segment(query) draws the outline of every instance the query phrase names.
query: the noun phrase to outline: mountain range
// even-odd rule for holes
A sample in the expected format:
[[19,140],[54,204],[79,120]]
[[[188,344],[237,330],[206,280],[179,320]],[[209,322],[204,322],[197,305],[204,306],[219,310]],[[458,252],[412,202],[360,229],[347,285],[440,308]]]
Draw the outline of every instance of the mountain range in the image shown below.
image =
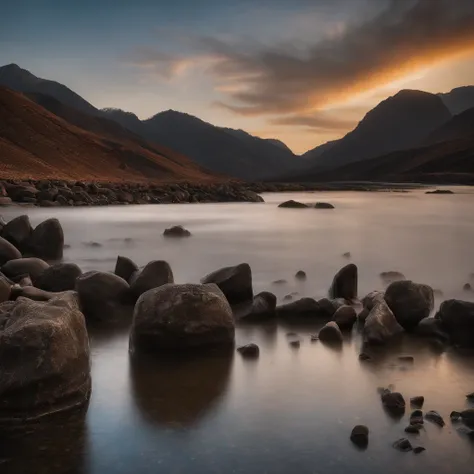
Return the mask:
[[[72,143],[65,147],[70,151],[73,142],[77,148],[97,156],[105,153],[112,162],[107,173],[110,179],[126,179],[127,172],[135,179],[208,179],[229,177],[248,180],[308,181],[343,178],[349,179],[383,179],[386,175],[393,179],[402,174],[405,178],[431,172],[427,164],[431,158],[438,163],[434,168],[440,173],[449,171],[450,163],[458,170],[467,166],[462,159],[455,167],[453,159],[439,161],[439,153],[449,156],[452,152],[468,156],[474,127],[474,86],[461,87],[444,94],[432,94],[420,91],[404,90],[385,100],[368,112],[355,129],[340,139],[323,144],[300,156],[295,155],[282,141],[253,136],[245,131],[215,126],[189,114],[171,110],[161,112],[146,120],[140,120],[135,114],[114,108],[98,109],[63,84],[40,78],[14,64],[0,67],[0,80],[2,104],[7,109],[2,112],[2,123],[10,125],[0,131],[0,145],[13,156],[38,155],[40,149],[28,140],[28,133],[38,132],[38,143],[50,142],[50,157],[38,156],[42,160],[53,160],[64,155],[72,160],[74,155],[64,151],[66,136]],[[25,107],[34,112],[34,121],[18,123],[21,109]],[[61,130],[60,136],[46,136],[53,123]],[[409,163],[420,165],[424,171],[409,173]],[[106,171],[103,165],[99,170],[89,169],[89,175],[97,176]],[[40,122],[50,123],[50,128],[42,127]],[[11,123],[18,129],[12,134]],[[78,145],[79,136],[86,143]],[[91,150],[91,139],[95,144]],[[24,94],[15,94],[13,90]]]

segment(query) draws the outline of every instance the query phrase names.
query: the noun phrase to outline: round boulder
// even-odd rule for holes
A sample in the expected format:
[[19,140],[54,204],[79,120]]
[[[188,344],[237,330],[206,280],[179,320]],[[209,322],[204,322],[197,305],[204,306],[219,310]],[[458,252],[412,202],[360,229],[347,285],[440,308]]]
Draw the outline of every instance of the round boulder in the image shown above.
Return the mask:
[[130,279],[130,285],[131,291],[135,298],[137,298],[148,290],[162,286],[162,285],[175,282],[174,281],[173,273],[169,264],[166,261],[159,260],[150,262],[144,267],[137,272],[134,273]]
[[185,285],[167,284],[148,291],[140,296],[135,307],[131,332],[130,344],[131,350],[156,351],[177,351],[219,346],[232,347],[234,342],[235,325],[231,307],[224,296],[210,285],[183,284]]
[[9,221],[3,228],[2,232],[2,236],[16,247],[22,251],[27,249],[30,237],[33,231],[28,215],[21,215]]
[[449,336],[452,342],[456,345],[465,348],[474,348],[474,303],[451,299],[443,302],[435,318],[441,322],[441,327]]
[[11,243],[7,240],[0,236],[0,265],[4,265],[8,261],[21,258],[22,256],[21,252]]
[[333,299],[342,298],[346,300],[352,300],[357,298],[358,278],[358,270],[356,264],[348,264],[340,270],[335,276],[329,291],[329,296]]
[[260,349],[259,351],[259,346],[253,343],[251,343],[246,345],[238,347],[237,350],[240,354],[241,353],[242,357],[249,358],[257,358],[259,355]]
[[90,370],[89,342],[83,314],[80,312],[75,292],[66,292],[46,302],[38,302],[23,298],[16,301],[3,303],[0,308],[4,322],[0,330],[0,417],[4,419],[31,419],[82,405],[89,399],[91,387]]
[[332,343],[343,343],[343,336],[341,331],[339,327],[334,321],[329,322],[320,330],[318,335],[320,340],[323,342]]
[[58,219],[52,218],[44,221],[37,226],[33,231],[29,243],[30,251],[36,256],[48,260],[58,260],[63,257],[64,235],[62,227]]
[[359,447],[365,447],[368,445],[369,437],[369,430],[367,426],[362,425],[358,425],[353,428],[353,429],[351,433],[350,438],[353,443]]
[[236,319],[251,322],[255,322],[275,318],[276,314],[276,308],[277,298],[273,293],[267,292],[261,292],[255,296],[251,302],[241,304],[234,308]]
[[381,398],[383,406],[390,412],[394,414],[404,414],[406,405],[404,398],[400,392],[394,392],[386,391],[382,393]]
[[37,286],[41,289],[51,292],[61,292],[75,289],[76,279],[82,274],[82,270],[74,263],[58,263],[47,268],[42,274],[37,283]]
[[2,271],[6,276],[14,281],[21,276],[28,274],[35,286],[38,282],[45,270],[49,268],[49,264],[40,258],[32,257],[27,258],[23,258],[11,260],[2,266]]
[[317,301],[312,298],[302,298],[296,301],[279,306],[276,308],[277,316],[284,318],[316,318],[326,314]]
[[129,282],[133,274],[139,270],[138,266],[130,259],[126,257],[122,256],[118,256],[117,259],[115,268],[114,273],[118,276],[122,278],[126,281]]
[[282,208],[308,208],[309,206],[303,203],[298,202],[293,200],[289,200],[282,203],[277,207]]
[[189,237],[191,236],[191,232],[184,228],[184,227],[180,225],[178,226],[174,226],[170,228],[165,229],[164,233],[162,234],[166,237]]
[[390,284],[387,289],[384,297],[387,303],[400,325],[406,330],[410,331],[414,329],[422,319],[427,318],[434,306],[434,296],[432,288],[427,285],[415,283],[409,280],[397,281]]
[[337,309],[334,315],[334,320],[338,326],[342,330],[351,330],[353,326],[357,319],[357,314],[354,308],[348,305],[344,305]]
[[331,204],[326,202],[317,202],[314,207],[317,209],[333,209],[335,208],[334,205]]

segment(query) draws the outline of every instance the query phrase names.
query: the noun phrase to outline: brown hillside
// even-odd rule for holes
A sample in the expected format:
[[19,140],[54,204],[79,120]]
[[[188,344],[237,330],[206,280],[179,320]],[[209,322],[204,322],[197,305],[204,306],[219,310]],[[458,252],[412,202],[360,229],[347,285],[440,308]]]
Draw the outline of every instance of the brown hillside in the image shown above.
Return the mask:
[[[94,127],[95,132],[87,131],[69,123],[19,93],[0,87],[0,177],[6,179],[18,178],[23,179],[48,179],[114,181],[213,181],[217,179],[185,157],[166,148],[134,138],[131,133],[118,134],[114,129],[114,133],[100,134],[101,127]],[[75,122],[85,120],[82,115]]]

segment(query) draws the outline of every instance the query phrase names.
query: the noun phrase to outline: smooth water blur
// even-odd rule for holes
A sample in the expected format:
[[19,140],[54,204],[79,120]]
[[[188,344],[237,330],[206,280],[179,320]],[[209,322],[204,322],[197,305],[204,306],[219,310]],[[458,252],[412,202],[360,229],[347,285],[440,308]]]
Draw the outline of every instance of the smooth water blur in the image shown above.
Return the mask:
[[[236,334],[236,345],[254,342],[262,348],[258,361],[243,360],[238,353],[231,356],[196,356],[191,359],[131,360],[128,353],[128,329],[91,331],[93,393],[87,415],[76,414],[72,420],[53,420],[40,431],[23,437],[22,443],[0,439],[0,472],[103,473],[354,473],[407,472],[472,473],[474,462],[474,441],[460,435],[449,420],[449,413],[469,406],[465,396],[474,390],[474,357],[450,351],[442,352],[424,341],[407,338],[397,345],[381,350],[373,363],[359,362],[360,338],[356,330],[338,350],[310,340],[310,336],[319,326],[279,324],[238,326]],[[426,283],[443,292],[443,299],[455,297],[474,300],[474,294],[461,290],[474,270],[474,191],[460,187],[455,195],[425,195],[423,190],[406,193],[354,193],[350,192],[265,194],[266,204],[199,204],[60,209],[10,208],[3,211],[5,218],[28,212],[34,225],[53,215],[61,220],[69,246],[64,259],[78,263],[85,270],[113,270],[117,254],[126,255],[142,265],[155,258],[170,261],[177,282],[196,282],[207,273],[223,266],[246,262],[252,266],[255,291],[270,290],[280,297],[296,291],[302,296],[324,297],[336,270],[350,261],[358,264],[360,295],[384,286],[378,273],[396,269],[415,281]],[[415,395],[425,395],[424,410],[437,409],[448,422],[442,429],[428,422],[420,436],[409,435],[413,445],[423,445],[428,451],[419,455],[398,452],[390,445],[403,436],[410,409],[402,419],[394,419],[384,412],[376,388],[391,384],[403,393],[406,400]],[[330,201],[336,210],[278,209],[277,204],[291,198],[305,202]],[[368,449],[360,452],[348,439],[355,424],[368,424],[371,433]],[[192,231],[192,238],[175,240],[162,237],[164,228],[179,224]],[[415,365],[401,363],[396,358],[403,353],[415,356]],[[297,282],[293,275],[302,268],[308,275],[306,282]],[[301,338],[301,349],[290,348],[289,340]],[[271,285],[276,279],[287,279],[287,284]],[[351,251],[350,260],[341,256]]]

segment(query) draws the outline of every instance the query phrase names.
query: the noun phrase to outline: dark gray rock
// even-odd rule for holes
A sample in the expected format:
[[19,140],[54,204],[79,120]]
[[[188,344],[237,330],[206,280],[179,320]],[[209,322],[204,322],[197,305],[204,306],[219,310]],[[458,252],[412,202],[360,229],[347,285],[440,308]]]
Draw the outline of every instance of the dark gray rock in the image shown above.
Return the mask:
[[424,396],[416,396],[409,399],[412,406],[418,407],[420,408],[423,406],[424,402]]
[[35,256],[48,260],[58,260],[63,257],[64,235],[62,227],[58,219],[52,218],[44,221],[37,226],[32,233],[29,244],[30,250]]
[[228,347],[233,347],[235,327],[231,307],[222,293],[212,285],[200,285],[188,284],[184,285],[166,284],[142,294],[135,306],[130,342],[132,350],[155,351],[177,351],[219,346]]
[[418,434],[420,431],[420,425],[411,425],[413,424],[409,425],[403,430],[407,433],[412,434]]
[[329,291],[330,298],[335,299],[342,298],[346,300],[353,300],[357,298],[358,278],[358,270],[356,265],[352,264],[348,264],[340,270],[335,276]]
[[442,328],[447,333],[454,344],[461,347],[470,348],[474,348],[474,303],[453,299],[442,302],[439,311],[435,317],[436,319],[440,320]]
[[21,258],[22,256],[21,252],[12,244],[4,238],[0,237],[0,265],[4,265],[8,261]]
[[43,260],[35,257],[28,257],[19,259],[11,260],[2,266],[2,272],[9,278],[13,279],[14,281],[19,277],[28,274],[35,286],[38,282],[45,270],[49,268],[49,264]]
[[261,292],[255,296],[251,302],[241,304],[234,308],[234,313],[237,319],[250,322],[256,322],[276,318],[276,308],[277,298],[273,293],[267,292]]
[[422,410],[418,409],[412,412],[410,416],[410,425],[423,425],[424,423]]
[[466,291],[472,291],[472,287],[470,283],[466,283],[465,285],[464,283],[463,290]]
[[432,411],[427,412],[425,415],[425,419],[434,423],[440,426],[441,427],[445,426],[445,423],[441,415],[437,412],[432,410]]
[[371,310],[365,322],[363,330],[363,339],[365,344],[373,345],[384,344],[391,339],[403,332],[403,328],[398,323],[388,305],[384,302],[380,302]]
[[469,401],[474,401],[474,392],[467,394],[466,397]]
[[295,278],[299,280],[306,280],[307,276],[305,272],[301,270],[300,270],[295,274]]
[[322,311],[320,306],[317,301],[312,298],[302,298],[302,299],[276,307],[276,313],[278,317],[287,318],[316,318],[321,317]]
[[470,409],[463,410],[460,414],[462,421],[469,424],[474,424],[474,408],[468,408]]
[[172,270],[170,266],[166,261],[157,260],[148,263],[145,267],[134,273],[130,279],[130,285],[131,291],[135,298],[137,298],[148,290],[159,287],[166,284],[175,282]]
[[18,285],[13,285],[11,288],[10,300],[14,301],[21,297],[27,298],[31,300],[38,301],[48,301],[57,296],[57,293],[48,292],[40,289],[33,286],[28,286],[22,287]]
[[122,256],[118,256],[117,259],[115,268],[114,273],[118,276],[122,278],[129,283],[133,274],[139,270],[138,266],[130,259],[126,257]]
[[365,447],[368,445],[369,437],[369,430],[367,426],[363,425],[358,425],[353,428],[353,429],[350,436],[351,441],[355,444],[360,447]]
[[308,208],[309,206],[305,204],[293,200],[289,200],[282,203],[277,207],[282,208]]
[[450,419],[453,421],[459,421],[461,418],[461,413],[457,411],[452,411],[450,414]]
[[368,354],[365,352],[361,352],[358,357],[360,361],[368,361],[372,359],[372,357]]
[[28,245],[31,235],[33,231],[28,215],[21,215],[9,221],[3,228],[2,232],[2,236],[11,243],[22,252],[28,249]]
[[238,347],[237,350],[243,357],[250,358],[257,358],[259,355],[260,351],[259,346],[253,343],[251,343],[246,345]]
[[301,342],[300,340],[292,340],[294,341],[290,341],[289,344],[292,348],[300,348]]
[[314,207],[316,208],[314,209],[333,209],[335,208],[334,205],[331,204],[326,202],[317,202]]
[[223,292],[230,304],[237,304],[243,302],[252,300],[253,296],[252,279],[251,267],[247,263],[243,263],[236,266],[225,267],[209,274],[203,278],[202,277],[201,283],[215,283]]
[[342,330],[351,330],[353,326],[357,319],[357,315],[355,310],[353,307],[345,305],[340,307],[334,314],[334,320],[338,326]]
[[323,342],[341,344],[343,341],[343,336],[341,331],[338,325],[333,321],[329,322],[320,330],[318,335],[320,340]]
[[404,452],[408,452],[413,450],[412,446],[409,440],[405,438],[401,438],[393,443],[393,447],[398,450]]
[[162,234],[166,237],[190,237],[192,233],[180,225],[178,226],[174,226],[170,228],[165,229],[164,233]]
[[402,355],[404,356],[399,356],[398,359],[401,362],[412,364],[414,363],[414,357],[410,355]]
[[447,341],[449,338],[448,334],[443,330],[442,324],[440,320],[430,317],[421,320],[415,329],[414,333],[420,336],[438,339],[442,341]]
[[44,270],[37,283],[37,285],[40,289],[51,292],[61,292],[75,289],[76,279],[82,274],[82,270],[74,263],[58,263]]
[[425,448],[421,446],[418,446],[414,448],[413,449],[414,454],[419,454],[427,450],[425,449],[427,448]]
[[396,281],[402,281],[406,280],[406,278],[401,272],[395,271],[386,271],[388,272],[384,272],[380,273],[380,276],[385,285],[388,285]]
[[387,392],[382,393],[381,398],[383,406],[390,412],[394,414],[403,414],[406,406],[405,401],[401,393],[397,392],[389,392],[385,391]]
[[421,320],[428,317],[434,306],[434,296],[432,288],[427,285],[419,284],[413,282],[409,280],[397,281],[390,284],[385,293],[384,297],[387,303],[400,325],[406,330],[414,330]]

